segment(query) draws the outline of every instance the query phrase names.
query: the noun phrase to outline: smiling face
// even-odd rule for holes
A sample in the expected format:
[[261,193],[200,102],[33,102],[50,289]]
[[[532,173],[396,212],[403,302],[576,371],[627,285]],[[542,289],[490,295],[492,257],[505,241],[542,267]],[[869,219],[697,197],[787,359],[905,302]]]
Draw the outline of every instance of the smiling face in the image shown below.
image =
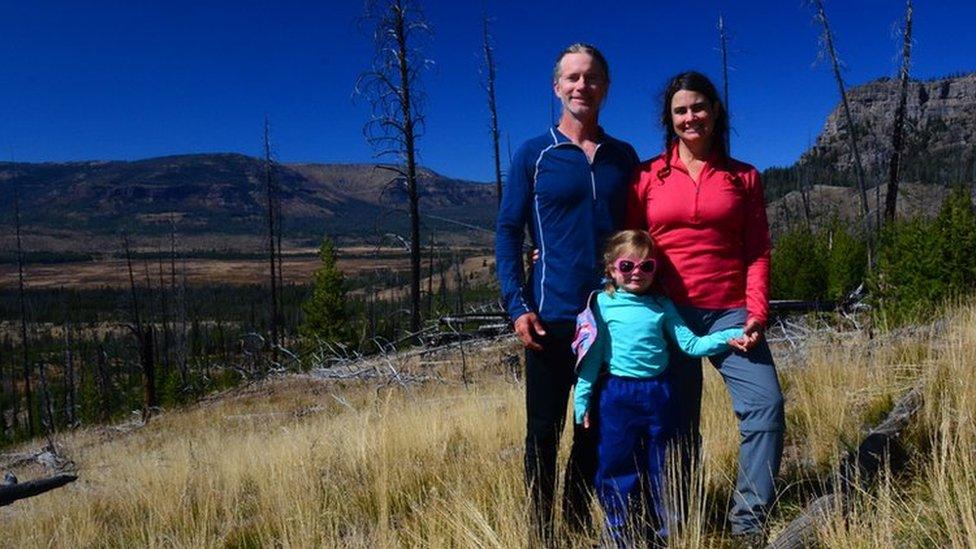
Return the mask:
[[[630,254],[617,258],[609,268],[609,273],[617,288],[633,294],[642,294],[647,292],[652,285],[654,274],[654,260],[647,256],[638,256],[634,254]],[[627,269],[620,268],[623,262]]]
[[698,92],[686,90],[679,90],[672,96],[670,110],[672,126],[677,137],[687,145],[704,145],[706,149],[711,143],[712,136],[714,132],[715,122],[720,106],[716,103],[711,103],[704,94]]
[[609,83],[602,65],[587,53],[568,53],[562,57],[559,63],[559,70],[554,82],[554,92],[561,101],[564,113],[568,113],[578,120],[592,120],[596,118],[603,100],[606,96],[609,87]]

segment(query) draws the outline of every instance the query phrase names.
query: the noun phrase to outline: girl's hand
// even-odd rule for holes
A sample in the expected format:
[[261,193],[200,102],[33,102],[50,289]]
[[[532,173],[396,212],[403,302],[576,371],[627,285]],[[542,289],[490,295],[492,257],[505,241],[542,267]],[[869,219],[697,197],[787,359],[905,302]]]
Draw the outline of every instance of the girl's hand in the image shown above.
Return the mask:
[[749,348],[746,344],[747,340],[746,336],[743,336],[739,338],[732,338],[727,340],[727,344],[734,349],[743,352],[747,352]]
[[582,425],[584,429],[588,429],[591,427],[591,423],[589,417],[589,413],[587,410],[584,415]]
[[531,257],[532,261],[533,265],[534,264],[538,262],[540,258],[540,253],[539,249],[533,249]]

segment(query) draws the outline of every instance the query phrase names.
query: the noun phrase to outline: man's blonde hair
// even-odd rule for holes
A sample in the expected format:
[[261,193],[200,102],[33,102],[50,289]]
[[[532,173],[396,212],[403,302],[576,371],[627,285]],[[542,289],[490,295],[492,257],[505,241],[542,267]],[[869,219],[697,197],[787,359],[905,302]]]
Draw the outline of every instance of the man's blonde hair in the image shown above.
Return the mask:
[[566,55],[576,53],[585,53],[591,56],[602,68],[606,82],[610,84],[610,72],[608,63],[602,53],[593,45],[579,42],[571,45],[564,49],[557,57],[553,71],[553,83],[557,82],[560,75],[560,65],[562,60]]

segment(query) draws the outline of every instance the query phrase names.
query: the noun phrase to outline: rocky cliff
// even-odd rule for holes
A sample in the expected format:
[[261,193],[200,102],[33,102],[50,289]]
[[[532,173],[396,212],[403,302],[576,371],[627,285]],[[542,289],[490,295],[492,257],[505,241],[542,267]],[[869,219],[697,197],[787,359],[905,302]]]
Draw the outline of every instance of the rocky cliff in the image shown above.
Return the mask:
[[[966,171],[957,166],[971,164],[976,146],[976,73],[925,81],[910,81],[908,89],[906,119],[906,146],[903,170],[909,180],[935,179],[956,176]],[[899,97],[899,83],[897,79],[883,78],[848,90],[848,97],[859,141],[859,148],[864,168],[872,177],[882,177],[886,174],[890,156],[894,119]],[[802,156],[799,163],[818,165],[831,164],[839,170],[852,170],[853,156],[849,143],[848,128],[840,102],[830,115],[814,146]],[[924,170],[916,163],[931,164]],[[946,181],[922,181],[928,183],[942,183]]]

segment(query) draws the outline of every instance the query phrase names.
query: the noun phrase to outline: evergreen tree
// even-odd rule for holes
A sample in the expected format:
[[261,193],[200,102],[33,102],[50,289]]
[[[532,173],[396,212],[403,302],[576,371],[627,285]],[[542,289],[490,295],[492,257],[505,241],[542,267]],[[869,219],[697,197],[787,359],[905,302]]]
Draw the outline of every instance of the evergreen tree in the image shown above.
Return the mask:
[[336,254],[334,245],[330,238],[326,237],[321,244],[320,251],[321,266],[314,272],[314,287],[311,295],[303,305],[304,320],[300,328],[300,334],[305,338],[311,340],[320,339],[326,341],[346,344],[351,343],[354,331],[350,321],[350,315],[346,308],[346,292],[343,274],[337,267]]
[[839,219],[834,219],[828,231],[829,237],[828,250],[826,256],[827,279],[826,286],[826,298],[841,301],[860,284],[864,281],[867,261],[867,249],[864,239],[848,231]]

